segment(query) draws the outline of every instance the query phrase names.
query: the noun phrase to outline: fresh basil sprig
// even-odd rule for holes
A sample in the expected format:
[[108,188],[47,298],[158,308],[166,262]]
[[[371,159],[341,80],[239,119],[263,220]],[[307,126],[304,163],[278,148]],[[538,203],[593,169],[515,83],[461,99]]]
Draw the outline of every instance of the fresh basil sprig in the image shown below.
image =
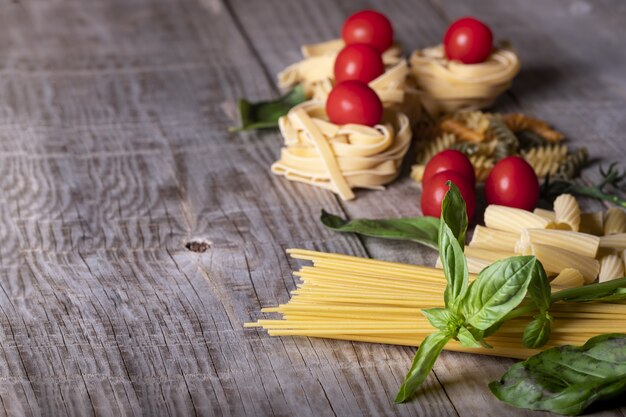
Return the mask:
[[243,99],[238,100],[238,108],[240,120],[240,126],[228,129],[232,132],[277,127],[279,118],[287,114],[292,107],[303,102],[307,99],[304,89],[301,85],[297,85],[296,87],[286,94],[274,100],[253,103]]
[[352,232],[368,236],[382,238],[413,241],[435,249],[439,248],[438,247],[439,219],[429,216],[380,220],[366,219],[345,220],[338,216],[334,215],[322,210],[320,221],[328,228],[338,232]]
[[[428,309],[423,311],[428,320],[438,331],[425,338],[416,354],[411,367],[395,399],[399,403],[404,402],[411,398],[430,372],[436,360],[448,341],[454,339],[469,347],[489,346],[484,340],[485,334],[493,329],[519,305],[524,298],[531,282],[536,289],[542,288],[549,284],[542,267],[534,256],[526,256],[514,257],[496,262],[483,270],[472,284],[468,286],[468,273],[466,260],[463,254],[464,240],[468,222],[464,202],[458,189],[452,182],[448,182],[449,189],[443,201],[438,234],[438,246],[447,282],[444,298],[445,308]],[[537,292],[538,300],[545,295]],[[547,282],[535,282],[543,280]]]
[[513,366],[497,381],[491,382],[489,386],[493,394],[500,400],[513,406],[535,410],[543,410],[568,415],[578,415],[594,402],[618,397],[622,393],[626,392],[626,334],[607,334],[591,338],[581,347],[567,345],[549,349]]

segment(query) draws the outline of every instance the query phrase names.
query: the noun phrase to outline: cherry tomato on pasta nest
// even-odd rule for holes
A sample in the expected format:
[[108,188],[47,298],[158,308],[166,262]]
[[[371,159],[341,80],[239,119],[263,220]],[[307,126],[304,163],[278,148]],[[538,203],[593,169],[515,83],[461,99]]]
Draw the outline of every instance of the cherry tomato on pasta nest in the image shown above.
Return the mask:
[[393,28],[388,18],[384,15],[378,12],[371,10],[362,10],[352,15],[345,20],[342,30],[342,37],[346,44],[351,44],[362,43],[371,45],[381,53],[388,49],[393,43]]
[[465,202],[468,219],[471,220],[474,214],[476,202],[474,184],[466,177],[455,171],[448,170],[437,173],[423,183],[421,199],[421,208],[424,215],[440,218],[441,212],[441,205],[446,193],[449,188],[446,181],[451,181],[458,187]]
[[440,152],[430,159],[425,168],[422,179],[422,183],[424,183],[433,176],[440,172],[449,170],[454,171],[469,179],[472,185],[475,185],[475,172],[472,164],[465,154],[457,150],[448,149]]
[[465,64],[474,64],[483,62],[490,56],[493,46],[493,35],[491,29],[484,23],[472,17],[464,17],[451,24],[444,35],[444,43],[445,53],[448,59],[460,61]]
[[538,179],[532,167],[523,158],[516,156],[510,156],[499,161],[492,169],[485,182],[485,197],[488,204],[494,204],[501,205],[528,210],[532,210],[535,206],[538,199],[540,190]]
[[340,125],[352,123],[370,126],[373,126],[381,120],[383,113],[383,108],[382,103],[375,91],[371,89],[368,85],[362,82],[354,80],[350,80],[339,83],[331,90],[326,103],[326,112],[331,122]]
[[352,44],[345,47],[338,53],[334,66],[334,76],[337,83],[348,80],[357,80],[366,83],[368,83],[384,73],[385,69],[380,52],[371,46],[366,44]]

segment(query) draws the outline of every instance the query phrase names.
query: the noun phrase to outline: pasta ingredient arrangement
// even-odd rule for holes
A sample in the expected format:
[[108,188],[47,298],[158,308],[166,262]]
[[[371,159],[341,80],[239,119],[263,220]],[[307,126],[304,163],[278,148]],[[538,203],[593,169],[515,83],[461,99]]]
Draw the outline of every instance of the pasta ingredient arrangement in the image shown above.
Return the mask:
[[[626,305],[609,303],[626,299],[626,279],[553,292],[540,262],[533,256],[518,256],[497,261],[477,275],[470,274],[463,252],[467,222],[462,198],[456,187],[452,186],[446,197],[441,219],[428,220],[431,227],[437,227],[439,252],[445,270],[371,260],[342,255],[320,253],[303,250],[290,250],[292,257],[314,261],[314,267],[304,267],[296,274],[302,281],[289,303],[275,308],[265,308],[263,312],[278,312],[283,314],[283,320],[260,320],[245,327],[264,327],[273,336],[296,335],[414,346],[419,345],[415,360],[395,400],[399,402],[408,400],[425,379],[442,349],[527,358],[538,352],[538,348],[582,343],[591,337],[607,332],[626,323]],[[497,397],[518,406],[556,411],[562,410],[552,404],[527,398],[516,402],[510,398],[511,388],[505,383],[493,382],[491,387]],[[597,397],[581,393],[577,400],[585,400],[582,410]],[[522,378],[512,368],[502,379]],[[537,383],[529,377],[524,383]],[[625,386],[611,392],[623,392]]]

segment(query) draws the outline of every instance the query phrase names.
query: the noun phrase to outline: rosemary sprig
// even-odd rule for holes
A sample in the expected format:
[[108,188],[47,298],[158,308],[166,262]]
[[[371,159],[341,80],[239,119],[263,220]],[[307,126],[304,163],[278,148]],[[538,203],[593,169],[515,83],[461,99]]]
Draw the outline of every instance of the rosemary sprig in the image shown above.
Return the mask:
[[550,181],[550,178],[547,178],[542,188],[542,194],[550,200],[561,194],[566,193],[594,198],[611,202],[620,207],[626,208],[626,201],[619,196],[606,192],[605,189],[609,185],[619,189],[622,182],[626,177],[626,173],[616,166],[619,165],[615,162],[610,165],[606,171],[600,166],[600,171],[602,178],[598,183],[591,186],[585,186],[577,184],[564,180],[559,180]]

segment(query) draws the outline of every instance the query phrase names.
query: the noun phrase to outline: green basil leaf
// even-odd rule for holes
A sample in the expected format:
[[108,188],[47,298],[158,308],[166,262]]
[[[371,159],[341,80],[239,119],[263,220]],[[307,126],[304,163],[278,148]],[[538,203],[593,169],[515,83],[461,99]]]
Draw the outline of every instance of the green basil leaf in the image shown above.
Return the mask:
[[447,184],[449,188],[442,202],[441,217],[442,222],[445,222],[451,230],[453,234],[457,239],[460,246],[463,248],[465,244],[465,238],[468,225],[468,221],[465,202],[457,186],[452,181],[448,181]]
[[339,232],[352,232],[368,236],[382,238],[402,240],[407,240],[422,244],[437,250],[438,238],[439,219],[427,216],[421,217],[378,220],[365,219],[345,220],[338,216],[334,215],[322,210],[320,220],[326,227]]
[[552,316],[548,312],[544,312],[534,317],[534,318],[527,326],[524,331],[522,341],[524,345],[529,348],[539,348],[545,345],[545,344],[549,339],[551,332],[551,328],[553,320]]
[[460,321],[459,317],[449,310],[445,308],[432,308],[428,309],[422,309],[421,312],[427,319],[432,326],[440,330],[445,331],[449,330],[452,327],[458,322]]
[[441,332],[437,332],[426,337],[420,345],[413,361],[412,365],[403,382],[395,399],[395,403],[401,403],[410,399],[414,394],[417,389],[425,380],[432,369],[433,365],[446,344],[452,337],[446,333]]
[[444,297],[445,306],[455,311],[460,310],[460,305],[467,291],[468,285],[468,271],[466,259],[463,252],[466,231],[468,223],[464,201],[459,190],[452,182],[448,180],[449,189],[443,199],[439,225],[438,242],[439,254],[447,281]]
[[444,292],[444,302],[446,307],[451,309],[456,312],[460,310],[460,305],[467,291],[469,276],[467,262],[462,249],[451,229],[443,221],[440,223],[439,244],[439,254],[447,281],[447,285]]
[[497,381],[492,382],[489,386],[493,394],[500,400],[513,406],[535,410],[542,410],[569,415],[579,415],[593,402],[614,398],[626,391],[626,334],[610,334],[594,337],[580,347],[568,345],[549,349],[513,366]]
[[465,327],[463,326],[459,328],[457,336],[458,341],[463,345],[469,347],[473,347],[477,348],[480,347],[484,347],[482,343]]
[[296,105],[306,101],[307,99],[304,89],[301,85],[296,85],[291,91],[275,100],[252,103],[244,99],[238,100],[238,106],[240,121],[240,127],[235,127],[228,129],[231,131],[238,131],[278,127],[279,118],[287,114],[290,109]]
[[530,283],[539,272],[540,264],[534,256],[520,256],[504,259],[496,262],[484,269],[470,286],[469,291],[462,305],[463,314],[466,319],[466,323],[480,330],[486,330],[498,322],[508,313],[520,304],[525,296]]
[[559,291],[552,294],[552,302],[560,301],[577,302],[603,302],[620,301],[626,299],[626,277],[605,282],[592,284],[576,288],[572,288]]
[[537,307],[542,312],[546,311],[550,308],[551,302],[551,287],[543,267],[539,261],[537,261],[539,266],[537,269],[537,273],[533,277],[528,288],[528,292],[531,298]]

